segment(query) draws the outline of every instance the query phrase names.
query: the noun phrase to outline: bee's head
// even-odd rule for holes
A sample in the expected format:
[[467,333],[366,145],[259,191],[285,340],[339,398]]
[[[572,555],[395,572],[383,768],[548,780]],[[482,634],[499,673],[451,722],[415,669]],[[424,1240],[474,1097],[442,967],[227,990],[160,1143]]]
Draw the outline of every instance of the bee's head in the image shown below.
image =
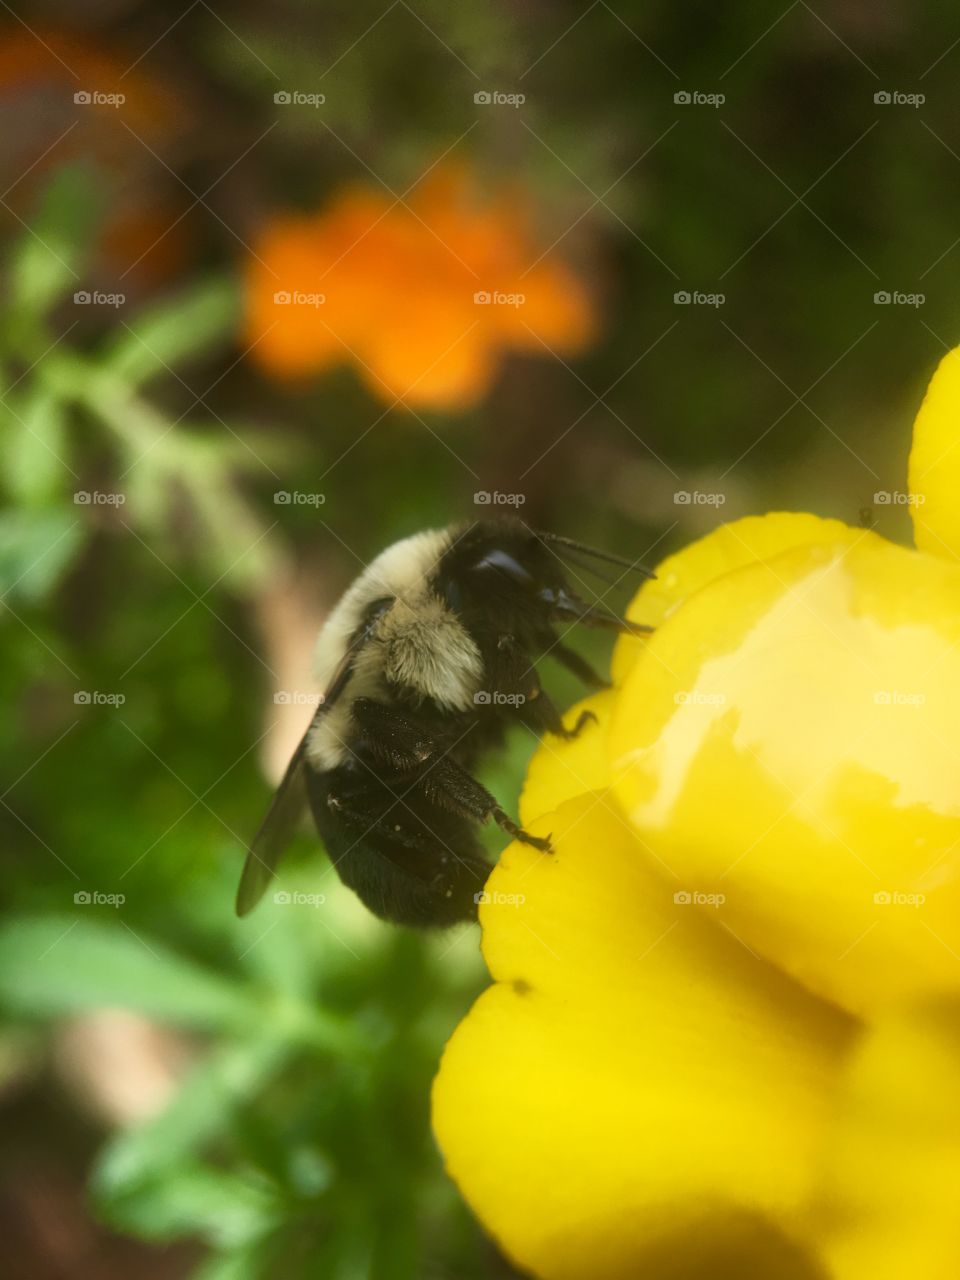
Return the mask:
[[[472,632],[498,630],[531,637],[543,634],[543,629],[553,622],[577,620],[628,631],[632,625],[579,598],[571,588],[562,554],[569,554],[574,543],[535,531],[516,520],[476,522],[457,531],[437,567],[436,589]],[[628,570],[640,567],[580,546],[579,550],[624,564]]]
[[542,539],[519,522],[503,520],[477,522],[458,532],[438,568],[437,586],[445,600],[471,630],[499,629],[519,633],[546,625],[557,600],[570,593],[563,564]]

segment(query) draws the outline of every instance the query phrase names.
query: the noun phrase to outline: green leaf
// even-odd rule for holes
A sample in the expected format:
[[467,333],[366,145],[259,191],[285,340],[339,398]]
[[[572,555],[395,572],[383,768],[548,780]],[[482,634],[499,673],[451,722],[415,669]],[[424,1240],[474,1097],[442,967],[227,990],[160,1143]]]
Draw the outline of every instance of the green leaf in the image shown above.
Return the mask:
[[[264,904],[246,932],[250,934],[250,941],[245,942],[241,954],[241,963],[254,979],[262,982],[269,988],[305,1002],[310,1000],[316,982],[317,936],[320,931],[315,920],[310,920],[307,911],[292,912],[272,904]],[[243,921],[237,924],[242,931],[247,922]]]
[[212,279],[201,283],[189,292],[164,301],[134,318],[131,324],[122,328],[105,352],[104,367],[130,385],[136,386],[227,339],[232,331],[239,307],[236,285],[228,279]]
[[171,1240],[187,1235],[197,1235],[218,1248],[235,1248],[258,1238],[277,1221],[278,1207],[273,1196],[240,1175],[222,1171],[198,1161],[191,1161],[179,1166],[167,1176],[125,1186],[103,1209],[111,1225],[150,1240]]
[[82,913],[97,911],[94,905],[78,905],[76,913],[19,920],[0,929],[0,1003],[13,1012],[41,1016],[57,1015],[103,1005],[122,1006],[184,1026],[227,1027],[255,1023],[260,1008],[256,1001],[236,985],[133,931],[118,918],[109,922],[81,918]]
[[176,1167],[210,1141],[227,1130],[238,1107],[244,1105],[261,1090],[271,1075],[281,1067],[292,1050],[291,1043],[275,1035],[265,1034],[259,1039],[220,1047],[192,1069],[167,1107],[156,1117],[116,1136],[102,1153],[94,1178],[95,1191],[105,1204],[112,1204],[131,1184],[150,1179]]
[[48,502],[65,489],[64,479],[74,478],[66,460],[66,409],[61,399],[42,386],[33,388],[13,405],[8,401],[0,405],[6,443],[2,456],[2,464],[9,489],[14,498],[31,505]]
[[92,173],[84,166],[70,166],[59,170],[45,191],[39,209],[13,250],[11,273],[11,300],[15,307],[34,315],[41,315],[64,294],[82,289],[82,267],[88,253],[103,201]]
[[227,1253],[219,1253],[203,1260],[191,1274],[190,1280],[252,1280],[261,1274],[256,1258],[256,1250],[247,1246]]
[[83,541],[83,525],[73,508],[11,510],[0,514],[0,598],[9,595],[34,603],[49,593],[66,570]]

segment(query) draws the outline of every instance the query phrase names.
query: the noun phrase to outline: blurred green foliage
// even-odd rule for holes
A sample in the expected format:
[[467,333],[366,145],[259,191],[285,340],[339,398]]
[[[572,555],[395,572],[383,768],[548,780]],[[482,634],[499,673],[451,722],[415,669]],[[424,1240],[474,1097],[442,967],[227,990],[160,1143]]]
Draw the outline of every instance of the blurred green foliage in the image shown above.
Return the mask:
[[[875,490],[902,488],[910,415],[934,362],[958,336],[960,128],[952,103],[957,17],[940,4],[734,6],[397,4],[184,6],[126,1],[80,13],[54,3],[46,17],[132,69],[164,79],[191,126],[158,154],[133,137],[103,143],[95,125],[78,148],[59,136],[79,80],[56,68],[0,79],[4,108],[21,127],[8,130],[0,337],[0,555],[4,920],[0,927],[0,1076],[37,1125],[31,1140],[17,1130],[2,1165],[14,1185],[37,1156],[73,1177],[91,1163],[91,1209],[98,1222],[155,1246],[138,1257],[205,1280],[321,1276],[342,1280],[509,1275],[443,1175],[428,1127],[429,1086],[443,1043],[483,982],[474,930],[422,939],[365,916],[305,835],[282,885],[327,898],[321,907],[266,904],[242,923],[231,912],[243,847],[269,797],[257,760],[273,683],[258,618],[268,588],[297,574],[312,607],[327,607],[366,559],[401,534],[470,514],[475,489],[521,490],[529,521],[651,559],[720,518],[673,501],[677,489],[721,489],[724,518],[783,504],[878,522],[896,537],[902,511],[871,508]],[[272,211],[317,205],[348,180],[404,191],[448,148],[492,177],[519,176],[542,200],[545,242],[561,237],[601,291],[604,336],[582,360],[513,359],[486,404],[459,416],[382,411],[347,368],[298,387],[275,387],[251,367],[240,336],[243,245]],[[109,1005],[136,1010],[172,1032],[191,1063],[164,1111],[134,1127],[115,1126],[71,1098],[56,1050],[64,1024]],[[105,228],[146,181],[162,185],[188,246],[152,278],[104,256]],[[486,777],[513,804],[531,742],[520,733]],[[472,94],[484,86],[527,94],[523,110],[476,108]],[[283,87],[327,94],[323,112],[273,106]],[[323,508],[274,505],[276,489],[323,490]],[[127,296],[117,308],[77,306],[71,296],[93,286]],[[924,292],[923,308],[874,307],[875,290]],[[926,93],[922,110],[873,103],[883,88]],[[677,307],[675,291],[724,292],[723,308]],[[675,104],[678,89],[726,94],[721,110]],[[22,1246],[21,1274],[45,1278],[39,1244]],[[76,893],[124,895],[120,905],[75,902]],[[572,701],[574,684],[549,670],[558,701]],[[130,1274],[106,1261],[70,1275]],[[74,701],[91,690],[125,699],[119,704]],[[602,666],[603,641],[576,641]],[[31,39],[11,20],[8,41]]]
[[[316,853],[304,891],[327,898],[323,907],[267,905],[242,923],[231,912],[244,838],[254,828],[267,791],[250,791],[250,750],[262,734],[250,649],[234,629],[236,600],[264,581],[283,554],[236,486],[246,461],[237,437],[176,422],[149,398],[152,381],[229,337],[237,291],[207,280],[151,308],[86,351],[54,343],[45,317],[71,283],[65,271],[54,272],[28,233],[13,248],[7,338],[11,360],[29,368],[6,395],[5,482],[17,505],[3,513],[5,636],[4,695],[14,714],[3,724],[4,756],[14,772],[2,805],[15,912],[0,929],[0,1004],[14,1024],[41,1027],[101,1006],[129,1008],[192,1036],[197,1060],[165,1111],[106,1145],[93,1174],[94,1206],[104,1223],[151,1241],[197,1238],[212,1250],[197,1277],[297,1274],[404,1276],[423,1274],[431,1259],[462,1255],[465,1275],[488,1275],[477,1231],[440,1172],[428,1125],[429,1086],[443,1041],[480,983],[472,931],[423,941],[369,918],[326,868],[319,888]],[[82,264],[81,221],[75,216],[92,192],[82,172],[65,171],[47,191],[36,222],[69,263]],[[108,530],[89,520],[100,508],[73,495],[123,492]],[[77,703],[75,695],[123,688],[119,703]],[[178,521],[194,522],[188,555],[178,555]],[[197,608],[217,573],[218,608]],[[105,474],[123,478],[124,490],[95,488]],[[96,433],[94,447],[76,448],[80,429]],[[254,561],[238,568],[249,540],[258,547]]]

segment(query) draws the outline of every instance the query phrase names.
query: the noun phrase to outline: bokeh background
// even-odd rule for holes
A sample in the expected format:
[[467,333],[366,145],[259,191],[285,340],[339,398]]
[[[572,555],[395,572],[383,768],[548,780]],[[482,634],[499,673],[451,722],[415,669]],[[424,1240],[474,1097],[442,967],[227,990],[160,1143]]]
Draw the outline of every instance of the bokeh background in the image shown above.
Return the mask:
[[[232,913],[243,847],[311,707],[310,646],[325,611],[366,560],[402,534],[498,509],[650,562],[727,517],[798,506],[903,537],[907,427],[936,360],[960,337],[960,16],[932,0],[806,4],[442,3],[438,0],[246,3],[34,0],[0,5],[0,386],[0,534],[3,919],[0,929],[0,1207],[6,1275],[20,1278],[493,1277],[512,1274],[445,1180],[429,1129],[429,1086],[444,1041],[484,981],[475,929],[425,938],[377,924],[349,897],[305,833],[279,886],[302,901],[267,902],[242,923]],[[532,743],[522,731],[484,777],[513,804]],[[627,580],[582,585],[622,607]],[[549,666],[545,680],[568,703],[574,686]],[[606,643],[585,635],[577,644],[603,664]]]

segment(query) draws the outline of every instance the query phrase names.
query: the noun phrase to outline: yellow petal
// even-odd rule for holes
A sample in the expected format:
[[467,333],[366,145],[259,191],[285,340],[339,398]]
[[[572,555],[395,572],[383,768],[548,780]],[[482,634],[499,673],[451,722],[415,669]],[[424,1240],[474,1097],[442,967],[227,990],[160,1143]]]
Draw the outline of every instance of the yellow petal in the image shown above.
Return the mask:
[[526,826],[542,815],[551,812],[566,800],[586,792],[604,789],[609,783],[609,764],[605,738],[613,706],[613,690],[604,690],[581,701],[563,715],[565,728],[573,728],[582,711],[589,711],[597,719],[586,724],[575,739],[567,740],[548,734],[543,737],[529,765],[519,805],[521,824]]
[[[628,619],[657,628],[677,606],[699,589],[722,575],[755,561],[767,559],[789,548],[810,543],[834,542],[855,533],[840,521],[820,518],[812,514],[775,512],[741,519],[724,525],[665,559],[657,568],[657,577],[644,583],[627,610]],[[646,640],[621,635],[615,648],[612,664],[612,677],[615,685],[622,684]]]
[[608,796],[584,794],[534,825],[538,833],[553,833],[553,855],[512,844],[491,876],[481,912],[485,956],[497,984],[482,996],[447,1046],[433,1094],[434,1125],[449,1171],[480,1218],[520,1265],[549,1280],[621,1280],[635,1276],[813,1276],[788,1242],[800,1230],[837,1075],[855,1024],[750,953],[719,924],[719,910],[675,901],[676,886],[653,870]]
[[864,1041],[845,1080],[829,1150],[821,1198],[825,1255],[836,1280],[902,1280],[913,1275],[928,1280],[955,1280],[960,1273],[960,1080],[960,1006],[955,1003],[901,1012],[878,1025]]
[[727,894],[726,921],[746,942],[820,993],[860,1013],[930,987],[960,989],[960,568],[860,532],[854,543],[802,547],[720,578],[679,607],[652,638],[621,691],[609,736],[617,794],[648,845],[694,890]]
[[923,550],[955,560],[960,559],[960,506],[957,499],[960,492],[960,349],[953,349],[942,359],[930,383],[914,424],[912,447],[909,462],[910,511],[913,522],[916,545]]

